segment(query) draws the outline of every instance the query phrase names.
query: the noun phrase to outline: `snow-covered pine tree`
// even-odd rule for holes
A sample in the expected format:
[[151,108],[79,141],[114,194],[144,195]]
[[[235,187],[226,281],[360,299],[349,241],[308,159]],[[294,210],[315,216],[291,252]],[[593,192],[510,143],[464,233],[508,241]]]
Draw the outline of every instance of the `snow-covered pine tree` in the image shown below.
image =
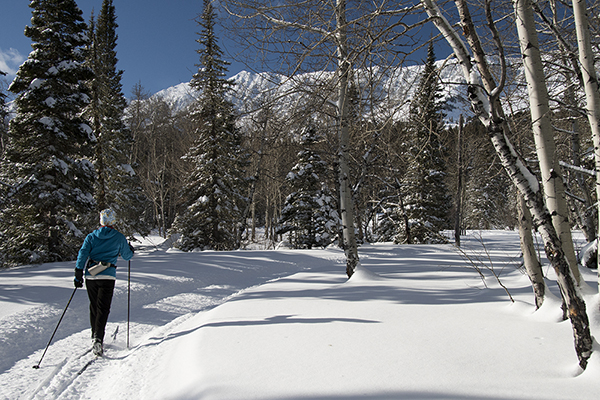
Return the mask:
[[373,209],[373,233],[377,242],[395,242],[399,234],[405,230],[408,224],[407,216],[403,207],[403,195],[401,179],[406,169],[406,164],[404,151],[406,140],[406,121],[398,121],[385,130],[381,136],[382,150],[378,156],[379,162],[383,167],[377,175],[379,183],[373,187],[374,194],[372,198],[376,198],[378,202],[371,202]]
[[511,184],[503,168],[497,161],[497,156],[491,142],[485,133],[485,128],[478,119],[467,122],[463,131],[465,142],[470,144],[464,149],[465,171],[465,184],[466,188],[463,200],[463,227],[467,229],[483,229],[504,228],[508,226],[513,226],[516,219],[516,215],[513,204],[516,203],[514,191],[505,189]]
[[[6,94],[4,91],[4,83],[0,81],[0,157],[3,155],[5,147],[6,138],[8,122],[7,118],[8,116],[8,112],[6,102]],[[4,76],[7,74],[0,70],[0,77]]]
[[[5,149],[5,144],[7,140],[7,127],[8,121],[7,116],[8,112],[6,104],[6,94],[4,90],[3,82],[0,82],[0,160],[2,160]],[[0,209],[4,208],[6,189],[0,169]],[[1,213],[0,214],[0,241],[2,241],[4,235],[2,230]],[[3,263],[2,264],[3,257],[0,251],[0,268],[2,267]],[[0,77],[6,76],[6,73],[0,70]],[[3,166],[0,163],[0,168]]]
[[303,148],[298,154],[298,161],[286,178],[292,190],[285,200],[279,221],[278,235],[288,233],[289,243],[294,248],[310,249],[314,246],[324,247],[330,244],[336,237],[341,221],[338,213],[335,198],[325,183],[327,165],[313,148],[320,138],[313,125],[305,128],[301,136],[301,144]]
[[16,114],[9,127],[9,138],[1,170],[3,185],[4,203],[0,220],[2,235],[0,250],[3,256],[2,262],[4,266],[75,259],[83,237],[82,232],[88,229],[95,206],[92,194],[94,175],[93,166],[89,160],[92,148],[93,132],[81,113],[89,101],[89,92],[86,85],[91,76],[91,71],[85,64],[85,51],[88,43],[87,28],[80,10],[74,0],[33,0],[30,4],[32,11],[31,26],[25,27],[25,35],[31,39],[33,51],[21,66],[8,90],[16,94]]
[[439,231],[449,227],[450,196],[445,181],[446,173],[445,156],[446,150],[440,136],[443,130],[443,115],[440,92],[441,88],[438,77],[433,46],[430,44],[426,61],[415,96],[412,101],[409,113],[408,140],[406,144],[406,154],[409,158],[406,172],[402,180],[402,197],[404,209],[409,221],[409,227],[401,232],[397,237],[396,241],[404,241],[410,243],[433,243],[446,241]]
[[402,202],[403,198],[398,194],[402,192],[400,185],[395,185],[391,182],[390,189],[381,192],[382,198],[379,204],[380,209],[378,213],[377,224],[375,228],[375,233],[378,242],[390,242],[388,241],[398,242],[402,242],[402,232],[406,231],[408,223],[407,217]]
[[210,1],[205,0],[203,12],[198,21],[202,29],[197,40],[201,47],[198,51],[199,57],[198,71],[193,77],[191,84],[199,93],[199,98],[191,105],[190,116],[195,126],[195,144],[183,158],[191,164],[191,171],[184,190],[187,201],[187,208],[178,215],[171,230],[181,235],[176,246],[186,252],[198,248],[203,249],[226,250],[239,248],[238,231],[240,220],[244,186],[243,172],[245,163],[241,145],[242,139],[240,131],[236,126],[236,117],[232,103],[226,99],[226,95],[234,85],[233,81],[225,79],[228,63],[221,58],[223,54],[214,31],[216,15]]
[[146,208],[146,198],[142,191],[139,179],[131,165],[133,137],[124,120],[124,113],[127,103],[122,91],[121,79],[123,71],[117,69],[117,60],[116,49],[118,36],[116,32],[117,26],[115,8],[112,0],[103,0],[102,7],[96,24],[93,14],[90,20],[90,30],[91,46],[87,56],[90,67],[94,72],[94,78],[90,81],[91,101],[86,111],[97,139],[95,146],[93,160],[96,172],[96,181],[94,195],[99,210],[111,207],[116,211],[119,218],[119,229],[129,235],[137,232],[145,234],[150,231],[143,214]]

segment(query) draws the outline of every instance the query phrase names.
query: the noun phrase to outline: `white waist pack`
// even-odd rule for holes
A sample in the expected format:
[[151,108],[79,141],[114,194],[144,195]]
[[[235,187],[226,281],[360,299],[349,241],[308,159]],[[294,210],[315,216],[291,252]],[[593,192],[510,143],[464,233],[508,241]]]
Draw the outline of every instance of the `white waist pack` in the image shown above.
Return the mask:
[[87,268],[89,272],[92,276],[94,276],[98,274],[108,268],[115,265],[108,262],[98,262],[90,260],[90,263],[89,263]]

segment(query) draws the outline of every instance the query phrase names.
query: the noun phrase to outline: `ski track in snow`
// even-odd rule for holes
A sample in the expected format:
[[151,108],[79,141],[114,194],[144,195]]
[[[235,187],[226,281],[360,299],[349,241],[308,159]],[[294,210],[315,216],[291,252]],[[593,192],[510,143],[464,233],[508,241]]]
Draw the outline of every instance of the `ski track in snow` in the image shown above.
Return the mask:
[[[280,261],[271,257],[274,252],[249,251],[244,259],[237,257],[226,265],[220,262],[224,253],[210,252],[186,253],[174,250],[161,251],[155,246],[146,246],[137,250],[131,265],[131,295],[130,348],[127,350],[127,262],[119,259],[117,281],[105,336],[106,357],[97,360],[78,377],[77,373],[93,355],[79,356],[91,347],[87,295],[84,289],[78,289],[39,368],[33,369],[38,363],[71,293],[74,262],[46,264],[39,266],[31,266],[2,271],[3,289],[15,290],[22,298],[22,311],[5,316],[0,313],[0,399],[80,399],[83,389],[94,383],[111,359],[122,360],[125,366],[131,363],[152,365],[152,348],[164,341],[170,330],[191,316],[215,307],[242,290],[308,267],[298,265],[283,250]],[[145,347],[144,360],[137,360],[136,352]],[[118,332],[114,341],[109,336],[114,330]],[[26,359],[19,359],[24,354],[30,354]],[[116,373],[108,367],[109,375]],[[0,307],[3,299],[0,295]]]

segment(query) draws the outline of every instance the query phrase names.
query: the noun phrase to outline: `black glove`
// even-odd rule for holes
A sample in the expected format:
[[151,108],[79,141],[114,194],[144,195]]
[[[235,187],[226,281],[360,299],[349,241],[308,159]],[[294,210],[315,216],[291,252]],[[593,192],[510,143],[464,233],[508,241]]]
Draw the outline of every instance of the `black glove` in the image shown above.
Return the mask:
[[130,249],[132,253],[135,253],[135,249],[129,242],[128,244]]
[[77,288],[82,288],[83,286],[83,270],[81,269],[75,268],[75,273],[74,286]]

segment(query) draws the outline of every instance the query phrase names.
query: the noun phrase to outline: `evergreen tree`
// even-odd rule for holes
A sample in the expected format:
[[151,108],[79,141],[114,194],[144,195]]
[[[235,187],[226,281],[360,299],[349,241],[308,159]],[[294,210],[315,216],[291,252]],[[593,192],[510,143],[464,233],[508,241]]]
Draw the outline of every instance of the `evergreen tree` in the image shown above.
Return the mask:
[[[3,155],[5,147],[6,138],[8,122],[7,117],[8,119],[8,112],[6,102],[6,94],[4,91],[4,87],[3,82],[0,82],[1,86],[0,87],[0,158]],[[0,70],[0,77],[4,76],[7,74]]]
[[403,207],[400,185],[393,181],[387,183],[384,190],[379,193],[381,197],[379,206],[380,211],[377,217],[377,224],[375,228],[375,234],[378,242],[388,242],[390,241],[397,242],[402,242],[402,233],[408,229],[408,221],[407,216]]
[[485,133],[485,128],[478,119],[465,124],[464,131],[464,136],[469,145],[465,152],[465,160],[469,160],[465,163],[465,183],[466,187],[463,208],[463,225],[465,229],[490,229],[512,227],[516,224],[515,194],[505,172],[497,159],[493,145]]
[[241,147],[241,134],[237,127],[233,104],[225,98],[234,85],[232,81],[225,78],[228,63],[222,59],[222,51],[218,45],[214,30],[216,16],[209,1],[205,0],[203,12],[198,23],[202,28],[197,41],[200,45],[198,71],[193,77],[191,84],[200,94],[198,99],[192,106],[190,117],[194,122],[196,141],[184,158],[192,165],[192,171],[187,180],[185,192],[188,201],[186,210],[177,217],[173,225],[173,230],[182,236],[176,245],[183,250],[204,249],[227,250],[239,247],[239,234],[240,212],[244,182],[242,175],[244,165]]
[[109,207],[115,209],[119,218],[119,228],[126,234],[137,232],[144,234],[148,233],[149,229],[143,217],[146,200],[143,194],[139,180],[131,165],[131,157],[133,142],[131,131],[126,127],[124,120],[124,111],[127,105],[122,89],[121,81],[123,70],[117,70],[118,60],[116,56],[117,36],[116,31],[117,27],[115,9],[112,0],[104,0],[96,26],[93,15],[90,21],[91,46],[88,55],[89,64],[94,73],[94,77],[90,84],[92,100],[87,110],[97,140],[93,159],[96,172],[96,182],[94,194],[99,211]]
[[323,183],[326,172],[326,164],[312,148],[320,138],[313,126],[307,128],[302,136],[302,143],[303,149],[298,154],[299,161],[285,179],[292,188],[292,193],[286,198],[279,222],[280,226],[277,233],[282,234],[289,233],[289,242],[293,248],[311,248],[315,246],[324,247],[332,243],[341,222],[337,210],[337,203],[327,186]]
[[440,138],[443,128],[442,120],[443,116],[440,89],[433,48],[430,43],[426,64],[421,74],[420,82],[410,108],[408,140],[405,152],[409,158],[406,172],[402,180],[402,202],[408,221],[408,225],[395,240],[411,243],[429,243],[446,241],[439,231],[448,227],[448,215],[450,207],[450,196],[445,183],[446,172],[445,159],[446,150]]
[[26,26],[25,35],[31,39],[33,51],[19,69],[9,89],[16,94],[16,115],[9,125],[9,138],[2,167],[3,195],[4,202],[0,219],[2,236],[0,246],[4,265],[71,260],[75,258],[93,212],[95,205],[92,193],[94,171],[89,159],[92,150],[93,132],[81,113],[90,100],[86,84],[92,73],[85,65],[85,52],[88,42],[87,27],[74,0],[33,0],[30,4],[32,11],[31,26]]
[[[7,117],[8,113],[6,103],[6,94],[4,91],[4,85],[0,86],[0,160],[2,160],[5,149],[5,144],[7,140],[7,126],[8,122]],[[4,177],[2,175],[0,169],[0,210],[5,208],[6,189],[5,184],[3,181]],[[0,241],[4,240],[2,217],[0,212]],[[4,258],[0,249],[0,268],[2,267]],[[4,76],[7,74],[0,70],[0,77]],[[0,163],[0,168],[3,168],[2,163]],[[3,84],[1,81],[0,84]]]

